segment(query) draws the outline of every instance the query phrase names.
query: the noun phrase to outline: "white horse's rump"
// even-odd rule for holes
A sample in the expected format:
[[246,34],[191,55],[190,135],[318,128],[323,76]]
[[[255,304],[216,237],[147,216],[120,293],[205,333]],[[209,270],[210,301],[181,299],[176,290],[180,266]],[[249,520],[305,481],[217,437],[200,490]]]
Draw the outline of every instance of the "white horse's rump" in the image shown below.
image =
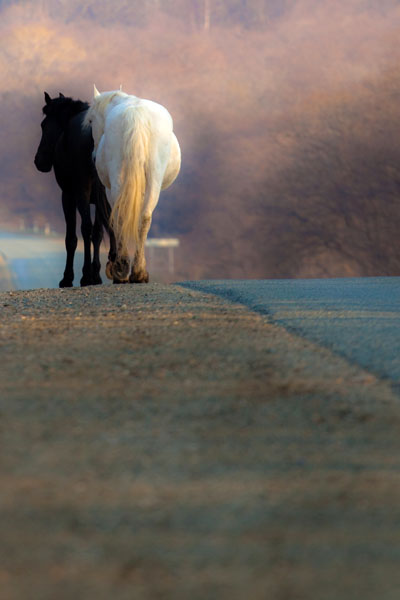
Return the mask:
[[119,246],[118,255],[112,270],[114,281],[127,281],[126,267],[127,259],[127,249],[130,242],[135,242],[136,250],[130,278],[132,282],[148,281],[144,252],[144,246],[151,223],[152,214],[158,202],[160,191],[173,183],[179,173],[181,161],[179,144],[173,132],[172,118],[164,107],[154,102],[137,98],[118,91],[100,93],[95,89],[94,99],[85,119],[85,125],[91,125],[95,148],[96,166],[100,178],[106,189],[108,198],[112,207],[111,221]]

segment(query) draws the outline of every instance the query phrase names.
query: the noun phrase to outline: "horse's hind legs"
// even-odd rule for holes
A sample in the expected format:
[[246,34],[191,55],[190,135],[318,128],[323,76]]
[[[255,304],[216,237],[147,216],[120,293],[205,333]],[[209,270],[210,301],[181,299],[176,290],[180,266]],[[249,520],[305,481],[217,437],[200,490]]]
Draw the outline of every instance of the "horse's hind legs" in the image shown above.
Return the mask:
[[131,283],[148,283],[149,281],[149,274],[147,270],[145,269],[139,271],[135,271],[133,267],[128,281]]
[[117,257],[116,261],[112,265],[111,271],[113,278],[113,283],[115,284],[124,283],[128,283],[129,279],[129,265],[130,267],[129,259],[125,257]]
[[129,271],[130,263],[128,253],[126,249],[119,246],[116,258],[113,262],[107,264],[107,267],[111,273],[114,284],[127,283],[129,280]]
[[106,188],[104,193],[106,194],[106,201],[104,201],[104,196],[103,199],[104,220],[103,224],[106,230],[109,237],[110,248],[108,255],[108,260],[106,264],[105,271],[106,277],[111,280],[113,280],[113,264],[115,263],[117,255],[117,247],[116,240],[114,232],[110,223],[111,211],[111,207],[109,202],[111,198],[110,195],[110,191]]
[[110,243],[110,248],[108,256],[108,261],[106,265],[105,272],[108,279],[113,280],[113,264],[115,263],[117,254],[116,243],[115,235],[111,226],[108,226],[108,232]]
[[109,258],[105,268],[106,277],[110,280],[113,280],[112,268],[115,261],[115,259],[111,261],[110,254],[108,258]]
[[146,268],[146,263],[144,249],[146,238],[151,225],[152,216],[147,214],[142,217],[139,234],[139,241],[137,245],[131,272],[129,279],[130,283],[149,283],[149,274]]
[[66,264],[63,277],[59,284],[59,288],[72,287],[73,285],[74,275],[73,266],[74,258],[77,245],[76,226],[76,205],[72,198],[63,192],[62,195],[62,203],[66,224],[66,229],[65,244],[67,256],[66,260]]
[[100,247],[103,236],[103,230],[100,218],[97,207],[96,208],[96,212],[92,238],[94,250],[93,252],[92,273],[92,281],[93,285],[97,285],[103,283],[100,275],[101,264],[100,263]]
[[84,245],[84,262],[82,272],[82,277],[80,281],[81,286],[93,285],[92,274],[91,247],[93,227],[90,212],[90,207],[88,195],[83,195],[78,202],[78,209],[80,213],[82,222],[81,225],[81,229]]

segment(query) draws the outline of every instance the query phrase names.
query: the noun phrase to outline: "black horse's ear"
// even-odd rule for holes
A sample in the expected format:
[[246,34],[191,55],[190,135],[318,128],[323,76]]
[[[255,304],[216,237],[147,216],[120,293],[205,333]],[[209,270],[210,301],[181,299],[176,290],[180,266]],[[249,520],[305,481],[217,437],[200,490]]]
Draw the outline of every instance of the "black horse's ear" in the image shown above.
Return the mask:
[[44,95],[46,104],[50,104],[51,100],[51,99],[48,93],[46,92],[44,92]]
[[59,94],[59,98],[65,98],[64,94],[60,93]]

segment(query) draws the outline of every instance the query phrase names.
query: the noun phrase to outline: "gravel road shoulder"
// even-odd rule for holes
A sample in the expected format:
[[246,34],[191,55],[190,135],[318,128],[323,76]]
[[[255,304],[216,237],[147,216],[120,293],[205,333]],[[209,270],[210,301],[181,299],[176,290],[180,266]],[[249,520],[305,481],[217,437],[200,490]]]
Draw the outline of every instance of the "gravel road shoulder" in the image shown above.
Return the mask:
[[398,598],[400,583],[399,565],[400,483],[399,401],[386,383],[324,350],[291,334],[240,305],[177,286],[151,284],[147,286],[114,286],[2,293],[0,332],[0,508],[2,520],[0,550],[0,600],[87,598],[129,600],[156,598],[310,600]]

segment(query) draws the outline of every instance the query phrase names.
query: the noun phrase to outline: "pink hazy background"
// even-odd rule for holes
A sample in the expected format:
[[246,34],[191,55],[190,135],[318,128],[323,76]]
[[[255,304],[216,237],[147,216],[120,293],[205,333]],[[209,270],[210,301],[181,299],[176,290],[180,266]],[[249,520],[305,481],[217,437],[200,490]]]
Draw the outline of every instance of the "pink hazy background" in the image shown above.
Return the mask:
[[290,277],[400,274],[400,67],[400,3],[393,0],[255,0],[246,2],[222,0],[107,1],[44,0],[35,2],[0,2],[1,161],[0,229],[15,228],[22,219],[28,224],[49,222],[54,230],[64,233],[60,193],[52,174],[37,173],[32,162],[40,139],[40,125],[44,91],[90,101],[94,82],[101,91],[122,87],[127,92],[163,103],[171,112],[182,149],[182,172],[172,188],[161,195],[150,236],[178,236],[181,244],[177,259],[177,278],[244,277]]

